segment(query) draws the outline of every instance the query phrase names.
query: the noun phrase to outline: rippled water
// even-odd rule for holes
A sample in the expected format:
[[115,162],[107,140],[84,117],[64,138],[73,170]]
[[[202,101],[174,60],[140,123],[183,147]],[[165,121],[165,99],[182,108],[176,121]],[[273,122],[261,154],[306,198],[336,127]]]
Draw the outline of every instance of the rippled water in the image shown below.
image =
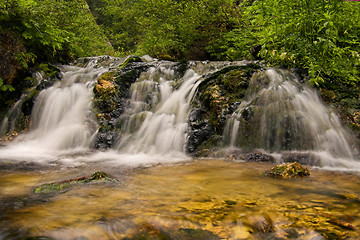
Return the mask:
[[[149,167],[130,168],[100,164],[95,164],[87,166],[66,168],[57,166],[52,167],[22,166],[2,165],[0,173],[0,239],[19,239],[26,236],[45,236],[55,239],[215,239],[208,236],[217,236],[222,239],[275,239],[280,236],[296,239],[360,239],[360,176],[355,173],[334,172],[312,169],[310,177],[297,179],[281,179],[265,176],[264,172],[271,168],[271,164],[229,162],[222,160],[204,160],[198,159],[174,164],[166,164]],[[95,171],[104,171],[118,179],[120,183],[100,183],[78,184],[59,192],[47,194],[38,194],[33,192],[34,187],[49,182],[91,175]]]

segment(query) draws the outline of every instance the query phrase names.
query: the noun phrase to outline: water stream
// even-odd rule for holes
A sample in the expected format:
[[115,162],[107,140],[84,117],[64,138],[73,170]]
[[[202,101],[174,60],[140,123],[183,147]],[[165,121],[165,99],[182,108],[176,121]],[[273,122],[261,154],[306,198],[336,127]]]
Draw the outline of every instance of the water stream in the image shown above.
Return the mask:
[[[186,154],[186,143],[189,130],[188,117],[199,86],[208,73],[236,63],[191,63],[189,68],[180,74],[176,72],[174,62],[156,62],[132,84],[123,112],[113,123],[118,129],[118,140],[113,149],[98,151],[93,148],[99,126],[93,110],[93,88],[99,76],[123,63],[124,59],[107,59],[111,65],[107,65],[98,58],[84,60],[75,66],[60,65],[62,80],[39,93],[31,115],[31,130],[6,146],[0,148],[0,239],[25,239],[29,237],[45,236],[49,239],[294,239],[353,239],[359,239],[360,225],[360,164],[356,158],[357,150],[352,144],[351,137],[332,110],[323,105],[314,91],[287,72],[271,69],[254,76],[250,83],[245,98],[227,121],[224,134],[224,146],[232,148],[240,148],[245,151],[262,150],[274,155],[286,152],[309,152],[321,158],[321,167],[332,171],[311,168],[311,177],[299,179],[277,179],[263,175],[273,164],[235,162],[222,159],[193,159]],[[33,193],[34,188],[44,183],[87,176],[96,171],[105,171],[120,182],[101,182],[76,185],[59,192],[44,194]]]
[[280,153],[286,151],[306,152],[310,153],[316,157],[321,161],[320,166],[326,166],[356,168],[360,167],[358,161],[353,161],[354,157],[357,153],[356,145],[352,145],[355,141],[346,129],[342,126],[340,121],[335,112],[323,104],[314,90],[304,84],[293,74],[287,71],[277,69],[269,69],[253,77],[247,90],[245,99],[227,122],[224,133],[225,142],[231,147],[237,147],[250,150],[261,149],[275,153]]

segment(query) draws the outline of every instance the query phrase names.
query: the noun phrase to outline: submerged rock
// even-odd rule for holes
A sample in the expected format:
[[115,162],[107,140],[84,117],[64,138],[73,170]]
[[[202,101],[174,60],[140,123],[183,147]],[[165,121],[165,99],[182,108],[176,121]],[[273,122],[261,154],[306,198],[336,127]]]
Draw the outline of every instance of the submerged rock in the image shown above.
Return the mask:
[[144,239],[161,240],[196,240],[220,240],[221,238],[217,235],[211,232],[211,231],[199,229],[193,229],[181,228],[177,230],[163,229],[157,229],[151,226],[147,226],[147,228],[136,234],[133,237],[129,238],[123,238],[123,240],[140,240]]
[[282,158],[285,163],[291,163],[296,162],[304,165],[319,166],[320,166],[321,162],[320,163],[320,158],[316,156],[310,152],[285,152],[282,154]]
[[280,177],[289,178],[301,177],[308,176],[310,175],[310,171],[307,168],[296,162],[292,162],[294,163],[286,163],[278,165],[274,167],[267,171],[266,170],[266,175],[276,176]]
[[33,190],[35,193],[47,193],[54,192],[69,188],[69,187],[73,185],[82,183],[99,182],[118,182],[118,180],[112,178],[107,175],[106,173],[102,172],[95,172],[95,173],[88,177],[85,176],[77,178],[64,180],[45,184],[41,185],[37,187]]
[[273,162],[275,161],[273,156],[266,154],[262,153],[258,153],[254,152],[256,153],[250,153],[245,155],[245,161],[252,162]]

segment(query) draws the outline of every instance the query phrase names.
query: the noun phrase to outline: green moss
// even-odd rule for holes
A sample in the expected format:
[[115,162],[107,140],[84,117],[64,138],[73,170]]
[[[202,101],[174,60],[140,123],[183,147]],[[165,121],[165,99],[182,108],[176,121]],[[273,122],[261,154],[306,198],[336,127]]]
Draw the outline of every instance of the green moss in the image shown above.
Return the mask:
[[208,115],[209,121],[214,127],[217,133],[221,134],[223,131],[225,115],[229,113],[228,110],[231,104],[242,101],[249,84],[249,80],[259,67],[258,65],[250,65],[246,66],[230,66],[222,69],[205,78],[199,87],[199,95],[198,97],[201,104],[203,106],[208,110]]
[[300,164],[296,162],[292,162],[294,163],[287,163],[278,165],[272,168],[268,171],[266,171],[266,175],[283,177],[284,178],[292,178],[308,176],[310,175],[310,173],[308,169]]
[[121,64],[118,68],[122,68],[126,66],[131,63],[136,62],[144,62],[137,56],[130,56],[128,57],[127,57],[125,61],[123,61],[125,62]]
[[117,89],[114,83],[115,73],[113,72],[107,72],[99,77],[99,78],[96,85],[94,86],[93,91],[95,96],[94,99],[94,103],[95,109],[98,113],[103,112],[107,113],[112,111],[116,109],[117,105],[118,87]]
[[88,177],[83,177],[54,182],[41,185],[37,187],[33,190],[35,193],[48,193],[60,191],[64,189],[68,189],[71,186],[77,184],[81,184],[93,182],[104,182],[102,181],[109,182],[118,182],[117,180],[112,178],[108,177],[106,173],[102,172],[95,172],[95,173]]
[[46,63],[42,63],[38,64],[35,68],[36,70],[41,71],[45,74],[44,78],[50,78],[54,76],[59,73],[59,69],[56,67]]

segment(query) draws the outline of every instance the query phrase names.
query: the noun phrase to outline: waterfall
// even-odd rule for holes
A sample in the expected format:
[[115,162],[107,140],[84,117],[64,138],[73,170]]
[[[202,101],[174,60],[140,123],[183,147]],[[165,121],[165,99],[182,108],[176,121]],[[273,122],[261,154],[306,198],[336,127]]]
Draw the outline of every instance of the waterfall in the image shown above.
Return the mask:
[[29,100],[29,98],[35,94],[37,90],[36,87],[40,82],[43,78],[42,74],[40,72],[36,72],[33,74],[33,78],[35,82],[35,86],[27,90],[22,94],[20,98],[11,108],[5,116],[1,123],[0,130],[0,136],[2,136],[6,134],[15,130],[16,128],[17,121],[22,117],[22,108],[25,102]]
[[[304,84],[299,83],[299,81],[294,75],[289,72],[281,70],[270,69],[266,71],[254,76],[251,80],[245,99],[227,122],[224,134],[224,140],[226,144],[231,147],[239,147],[245,150],[263,149],[271,152],[294,151],[312,151],[320,155],[326,154],[326,158],[331,159],[335,162],[341,162],[334,159],[353,159],[355,150],[351,144],[351,138],[347,131],[343,128],[338,118],[334,112],[323,104],[314,90]],[[335,164],[330,162],[322,163],[325,165],[330,165]]]
[[[103,56],[101,57],[80,59],[73,65],[60,65],[62,79],[39,93],[32,109],[29,132],[18,137],[14,142],[0,149],[0,159],[5,160],[46,161],[46,162],[67,161],[71,164],[75,163],[106,162],[112,165],[141,165],[179,161],[190,158],[185,154],[192,132],[198,133],[212,128],[211,124],[199,98],[194,98],[201,83],[214,84],[208,80],[239,67],[246,66],[247,62],[191,62],[186,65],[165,61],[156,61],[136,63],[128,67],[122,67],[115,71],[114,86],[120,90],[122,95],[117,95],[114,112],[99,113],[95,115],[93,106],[94,98],[93,90],[98,78],[104,73],[118,68],[125,60]],[[314,90],[307,86],[288,71],[271,69],[253,75],[245,89],[245,97],[238,100],[227,109],[223,109],[222,117],[227,117],[223,137],[225,147],[241,149],[245,153],[260,149],[273,154],[280,154],[297,152],[310,153],[320,160],[322,166],[344,167],[355,169],[359,167],[359,161],[352,161],[357,153],[350,135],[342,126],[338,117],[331,109],[323,104]],[[189,116],[193,105],[204,113],[204,119],[198,119],[204,128],[191,129]],[[95,151],[96,141],[112,136],[111,148],[106,151]],[[17,110],[24,100],[24,95],[5,118],[4,129],[11,125],[9,119]],[[122,74],[137,70],[138,74],[121,89],[123,82]],[[98,116],[107,116],[103,120]],[[212,133],[204,138],[212,137]]]
[[[118,147],[120,152],[136,154],[140,153],[155,154],[177,154],[185,152],[186,133],[188,129],[187,119],[190,109],[190,103],[200,82],[198,80],[200,76],[192,70],[188,70],[181,78],[177,78],[175,73],[171,66],[161,66],[150,68],[146,73],[142,74],[136,82],[131,86],[131,98],[129,101],[129,106],[121,117],[121,140]],[[178,88],[175,87],[180,84]]]
[[62,78],[52,86],[40,92],[35,101],[31,116],[31,122],[29,132],[21,136],[14,142],[5,149],[2,150],[0,155],[2,159],[36,160],[46,159],[51,160],[56,153],[64,152],[79,151],[89,149],[93,137],[97,130],[97,124],[94,120],[92,109],[92,102],[93,94],[92,89],[97,79],[100,75],[109,69],[100,67],[93,68],[94,61],[90,61],[87,66],[83,67],[69,66],[60,66]]

